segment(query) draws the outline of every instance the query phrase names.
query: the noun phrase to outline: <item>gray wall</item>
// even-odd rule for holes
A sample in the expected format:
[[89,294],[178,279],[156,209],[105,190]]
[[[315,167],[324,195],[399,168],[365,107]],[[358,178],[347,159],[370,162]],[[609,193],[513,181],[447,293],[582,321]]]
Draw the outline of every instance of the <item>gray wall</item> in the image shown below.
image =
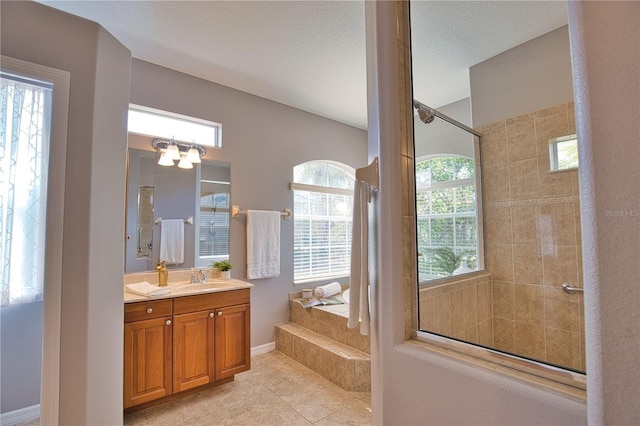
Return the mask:
[[[474,139],[473,135],[437,117],[431,123],[426,124],[421,121],[418,115],[414,115],[414,129],[415,151],[416,160],[425,155],[444,154],[454,154],[474,158]],[[434,108],[440,112],[470,127],[471,125],[471,105],[469,97],[441,107]]]
[[471,95],[473,127],[477,127],[563,103],[573,101],[572,70],[569,52],[569,42],[568,27],[564,26],[558,29],[511,49],[470,68]]
[[43,302],[4,306],[0,310],[1,317],[0,322],[1,332],[0,343],[0,374],[2,378],[0,382],[0,412],[4,413],[38,404],[40,400],[40,390],[43,318]]
[[[222,127],[222,149],[208,149],[206,158],[229,162],[231,166],[231,202],[245,209],[280,210],[293,207],[293,194],[288,188],[294,166],[305,161],[322,159],[342,162],[358,169],[367,163],[367,136],[365,131],[242,92],[139,60],[134,59],[132,66],[131,103],[221,123]],[[280,277],[250,281],[256,286],[252,289],[252,347],[274,342],[274,324],[288,320],[288,293],[300,289],[293,285],[293,220],[283,220],[281,230],[281,272]],[[232,277],[246,280],[246,215],[231,220],[230,260],[234,266]]]
[[124,263],[124,248],[123,244],[126,132],[131,57],[129,51],[97,24],[51,9],[34,2],[1,2],[1,50],[4,55],[71,72],[64,199],[49,199],[49,203],[64,203],[64,214],[62,275],[59,395],[45,395],[41,405],[58,405],[59,419],[43,418],[43,424],[117,424],[122,421],[122,366],[123,348],[122,331],[123,309],[122,274]]

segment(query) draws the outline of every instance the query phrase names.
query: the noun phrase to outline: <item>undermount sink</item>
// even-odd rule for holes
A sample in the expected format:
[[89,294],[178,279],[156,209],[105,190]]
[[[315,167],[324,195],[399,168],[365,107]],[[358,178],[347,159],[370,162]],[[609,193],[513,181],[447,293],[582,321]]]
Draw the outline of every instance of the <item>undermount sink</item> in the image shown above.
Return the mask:
[[207,291],[217,289],[221,289],[226,288],[232,286],[232,282],[219,280],[217,281],[209,281],[202,283],[184,284],[172,289],[172,293],[189,293],[194,292]]

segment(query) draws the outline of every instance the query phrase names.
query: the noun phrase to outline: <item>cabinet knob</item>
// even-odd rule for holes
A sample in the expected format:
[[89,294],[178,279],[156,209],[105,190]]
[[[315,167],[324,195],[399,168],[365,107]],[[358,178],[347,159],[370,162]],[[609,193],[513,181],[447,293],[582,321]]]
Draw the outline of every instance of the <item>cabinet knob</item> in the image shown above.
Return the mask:
[[223,315],[222,314],[222,311],[218,311],[217,314],[219,316]]
[[212,311],[209,315],[209,317],[214,317],[214,313]]
[[151,314],[153,311],[153,309],[151,308],[149,308],[145,311],[149,314]]
[[166,320],[166,325],[168,325],[166,326],[171,325],[172,321],[171,323],[171,320]]

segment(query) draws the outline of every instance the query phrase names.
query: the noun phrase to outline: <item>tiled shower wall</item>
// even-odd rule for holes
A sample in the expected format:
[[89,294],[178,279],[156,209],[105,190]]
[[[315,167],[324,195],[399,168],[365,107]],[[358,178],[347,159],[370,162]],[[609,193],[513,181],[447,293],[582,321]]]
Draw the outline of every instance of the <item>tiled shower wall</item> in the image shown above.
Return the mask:
[[581,293],[567,294],[562,291],[561,284],[568,281],[582,288],[580,213],[577,171],[549,172],[549,139],[575,133],[573,103],[567,103],[494,123],[482,127],[481,153],[484,209],[485,263],[492,277],[493,313],[493,345],[498,349],[578,370],[585,371],[583,301]]
[[419,307],[420,329],[435,333],[486,346],[492,346],[493,339],[492,320],[492,298],[491,277],[489,273],[475,275],[471,278],[460,279],[439,285],[420,288],[419,294]]

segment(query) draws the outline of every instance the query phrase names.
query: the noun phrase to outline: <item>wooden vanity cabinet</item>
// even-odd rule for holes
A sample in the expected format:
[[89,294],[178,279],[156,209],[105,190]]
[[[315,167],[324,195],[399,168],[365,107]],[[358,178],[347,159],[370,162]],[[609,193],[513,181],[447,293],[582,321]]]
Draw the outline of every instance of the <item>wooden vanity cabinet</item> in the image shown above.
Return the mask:
[[124,346],[124,409],[172,394],[172,307],[171,300],[159,300],[125,305]]
[[236,374],[250,369],[250,308],[249,304],[243,304],[217,309],[215,313],[215,378],[218,380],[223,378],[230,377]]
[[217,381],[228,382],[236,374],[250,369],[250,289],[241,289],[221,292],[179,297],[168,299],[125,304],[125,348],[124,409],[205,385],[215,386]]

